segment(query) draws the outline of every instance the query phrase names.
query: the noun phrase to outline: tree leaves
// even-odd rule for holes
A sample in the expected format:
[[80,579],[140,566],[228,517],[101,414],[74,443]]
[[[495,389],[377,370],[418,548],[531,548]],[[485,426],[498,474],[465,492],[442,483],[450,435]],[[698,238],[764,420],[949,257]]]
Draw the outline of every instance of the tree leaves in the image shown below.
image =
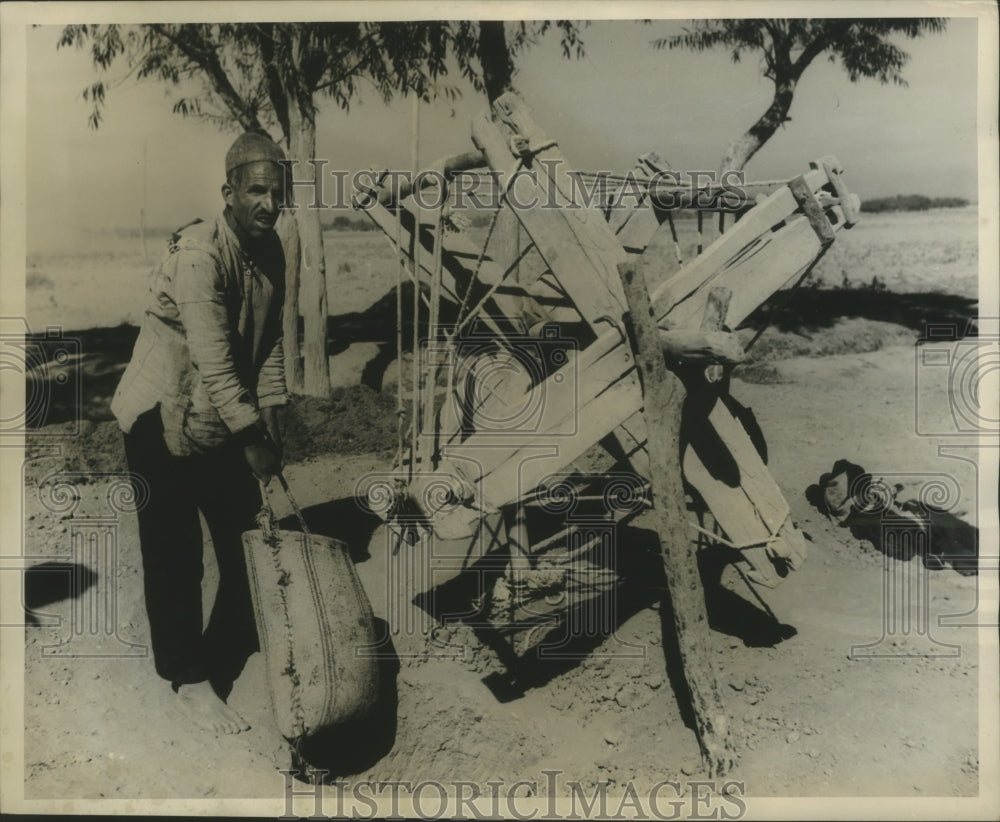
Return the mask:
[[775,85],[774,98],[768,109],[746,133],[732,143],[723,158],[722,166],[727,169],[740,169],[773,134],[778,126],[790,120],[788,113],[797,82],[814,59],[825,52],[830,62],[839,62],[852,83],[867,78],[906,87],[906,82],[901,73],[910,56],[889,38],[899,36],[909,39],[946,30],[947,20],[943,18],[784,19],[757,19],[696,20],[678,35],[653,40],[651,45],[658,50],[682,48],[700,52],[719,47],[729,48],[732,62],[740,62],[743,52],[759,52],[762,65],[761,73]]
[[906,85],[900,73],[910,56],[887,38],[896,35],[911,39],[927,34],[943,32],[948,22],[943,18],[837,18],[833,19],[752,19],[696,20],[679,35],[652,40],[652,46],[658,50],[682,48],[700,52],[721,46],[730,48],[732,61],[739,62],[744,51],[760,51],[768,76],[782,73],[781,65],[799,77],[815,56],[827,51],[832,61],[840,60],[852,83],[864,78]]
[[[221,121],[228,119],[246,130],[264,131],[277,124],[288,141],[290,104],[314,118],[317,97],[325,97],[346,111],[367,85],[386,103],[396,95],[414,93],[426,102],[437,97],[452,101],[461,95],[458,86],[444,80],[454,69],[478,91],[484,90],[478,21],[457,21],[209,24],[73,25],[64,27],[56,47],[89,47],[99,79],[84,90],[84,99],[93,104],[89,122],[96,129],[100,124],[107,90],[129,79],[156,80],[184,89],[172,103],[175,113]],[[517,22],[504,24],[511,31],[506,46],[511,57],[540,40],[550,30],[558,31],[563,55],[580,57],[585,52],[579,25],[570,21]],[[124,68],[123,75],[110,75],[116,65]],[[199,87],[191,88],[191,81],[200,81]]]

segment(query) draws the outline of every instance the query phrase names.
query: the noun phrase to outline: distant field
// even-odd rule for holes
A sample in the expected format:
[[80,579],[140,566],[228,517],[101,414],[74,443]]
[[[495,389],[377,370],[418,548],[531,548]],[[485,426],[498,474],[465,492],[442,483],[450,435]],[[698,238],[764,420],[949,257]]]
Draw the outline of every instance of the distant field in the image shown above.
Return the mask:
[[[822,288],[869,286],[875,277],[889,290],[901,293],[930,292],[975,297],[978,290],[978,246],[976,206],[922,212],[866,214],[852,230],[839,233],[837,241],[811,277]],[[71,243],[65,236],[56,240],[59,249],[30,255],[27,261],[26,300],[29,325],[35,330],[53,324],[71,330],[139,323],[145,302],[146,274],[165,247],[166,235],[147,238],[148,261],[144,260],[139,239],[110,233],[89,235]],[[391,247],[379,232],[329,231],[325,234],[330,314],[363,311],[394,287],[398,268]],[[697,241],[694,220],[677,221],[682,255],[690,260]],[[481,238],[484,228],[475,232]]]
[[877,214],[862,214],[859,223],[848,231],[839,233],[837,240],[814,272],[813,279],[823,287],[839,287],[847,278],[853,287],[870,284],[875,276],[890,290],[899,293],[938,292],[968,297],[978,296],[978,226],[976,205],[962,208],[937,209],[921,212],[904,212]]

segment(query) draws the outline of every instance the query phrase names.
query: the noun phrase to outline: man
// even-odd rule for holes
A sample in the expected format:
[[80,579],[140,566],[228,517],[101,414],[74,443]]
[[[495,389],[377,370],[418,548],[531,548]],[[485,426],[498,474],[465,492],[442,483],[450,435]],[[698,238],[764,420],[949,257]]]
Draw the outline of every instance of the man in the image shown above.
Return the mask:
[[[274,229],[283,195],[283,151],[266,136],[248,133],[238,137],[225,157],[224,212],[211,222],[196,221],[173,234],[166,257],[152,275],[149,303],[133,353],[110,406],[124,433],[126,455],[138,498],[149,498],[138,514],[146,606],[156,671],[172,685],[180,710],[204,729],[234,734],[250,726],[224,703],[248,656],[259,649],[241,540],[242,532],[252,528],[261,504],[258,480],[266,483],[281,467],[281,449],[275,409],[288,401],[284,375],[281,324],[284,284],[284,254]],[[199,509],[208,525],[219,568],[219,586],[208,624],[203,632],[202,598],[203,546]]]

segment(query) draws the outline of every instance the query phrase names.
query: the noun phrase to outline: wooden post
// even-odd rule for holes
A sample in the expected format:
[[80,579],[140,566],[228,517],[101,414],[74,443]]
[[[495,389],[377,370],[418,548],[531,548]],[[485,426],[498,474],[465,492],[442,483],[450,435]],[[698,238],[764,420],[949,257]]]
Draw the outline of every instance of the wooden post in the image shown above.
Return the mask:
[[[688,519],[680,462],[681,410],[686,391],[679,377],[667,370],[644,276],[632,262],[618,265],[629,309],[632,342],[643,392],[644,410],[648,434],[651,492],[667,586],[671,599],[683,673],[689,689],[701,753],[712,777],[722,776],[736,763],[737,757],[732,742],[728,720],[708,651],[708,619],[696,558],[696,549],[687,525]],[[719,319],[726,309],[714,292],[706,314]]]
[[[328,312],[326,268],[322,228],[318,210],[302,206],[293,211],[299,238],[299,303],[297,307],[303,319],[303,392],[311,396],[325,397],[329,395],[331,385],[327,352],[327,330]],[[298,105],[289,106],[291,141],[289,158],[300,162],[305,167],[315,156],[316,135],[314,112],[300,110]]]
[[287,388],[291,393],[304,393],[304,376],[299,329],[300,260],[301,252],[301,243],[296,219],[290,210],[281,210],[276,227],[285,255],[285,290],[282,323],[284,359]]

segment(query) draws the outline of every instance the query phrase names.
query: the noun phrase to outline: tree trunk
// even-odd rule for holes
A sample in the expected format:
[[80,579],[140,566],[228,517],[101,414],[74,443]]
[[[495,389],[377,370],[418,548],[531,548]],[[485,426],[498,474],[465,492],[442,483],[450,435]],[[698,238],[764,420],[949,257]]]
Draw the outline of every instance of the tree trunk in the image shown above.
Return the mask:
[[775,81],[775,93],[771,104],[767,110],[748,131],[731,143],[724,154],[720,166],[720,174],[730,170],[741,171],[753,156],[788,118],[788,114],[797,84],[797,78],[789,76],[779,77]]
[[499,96],[512,89],[511,80],[514,67],[507,46],[503,21],[481,21],[479,25],[479,49],[478,54],[483,73],[483,81],[490,104]]
[[[331,391],[327,353],[327,294],[325,270],[325,254],[319,209],[309,209],[305,203],[299,203],[295,216],[300,243],[299,307],[303,318],[304,333],[303,356],[303,390],[307,395],[326,396]],[[316,171],[311,161],[315,156],[315,120],[313,111],[303,111],[300,105],[293,101],[289,108],[291,138],[291,158],[298,161],[296,178],[301,179]]]
[[282,211],[276,228],[282,243],[286,259],[285,276],[285,299],[282,323],[284,358],[287,386],[291,392],[302,393],[304,389],[303,376],[303,367],[299,334],[299,309],[300,243],[297,222],[294,216],[286,211]]

